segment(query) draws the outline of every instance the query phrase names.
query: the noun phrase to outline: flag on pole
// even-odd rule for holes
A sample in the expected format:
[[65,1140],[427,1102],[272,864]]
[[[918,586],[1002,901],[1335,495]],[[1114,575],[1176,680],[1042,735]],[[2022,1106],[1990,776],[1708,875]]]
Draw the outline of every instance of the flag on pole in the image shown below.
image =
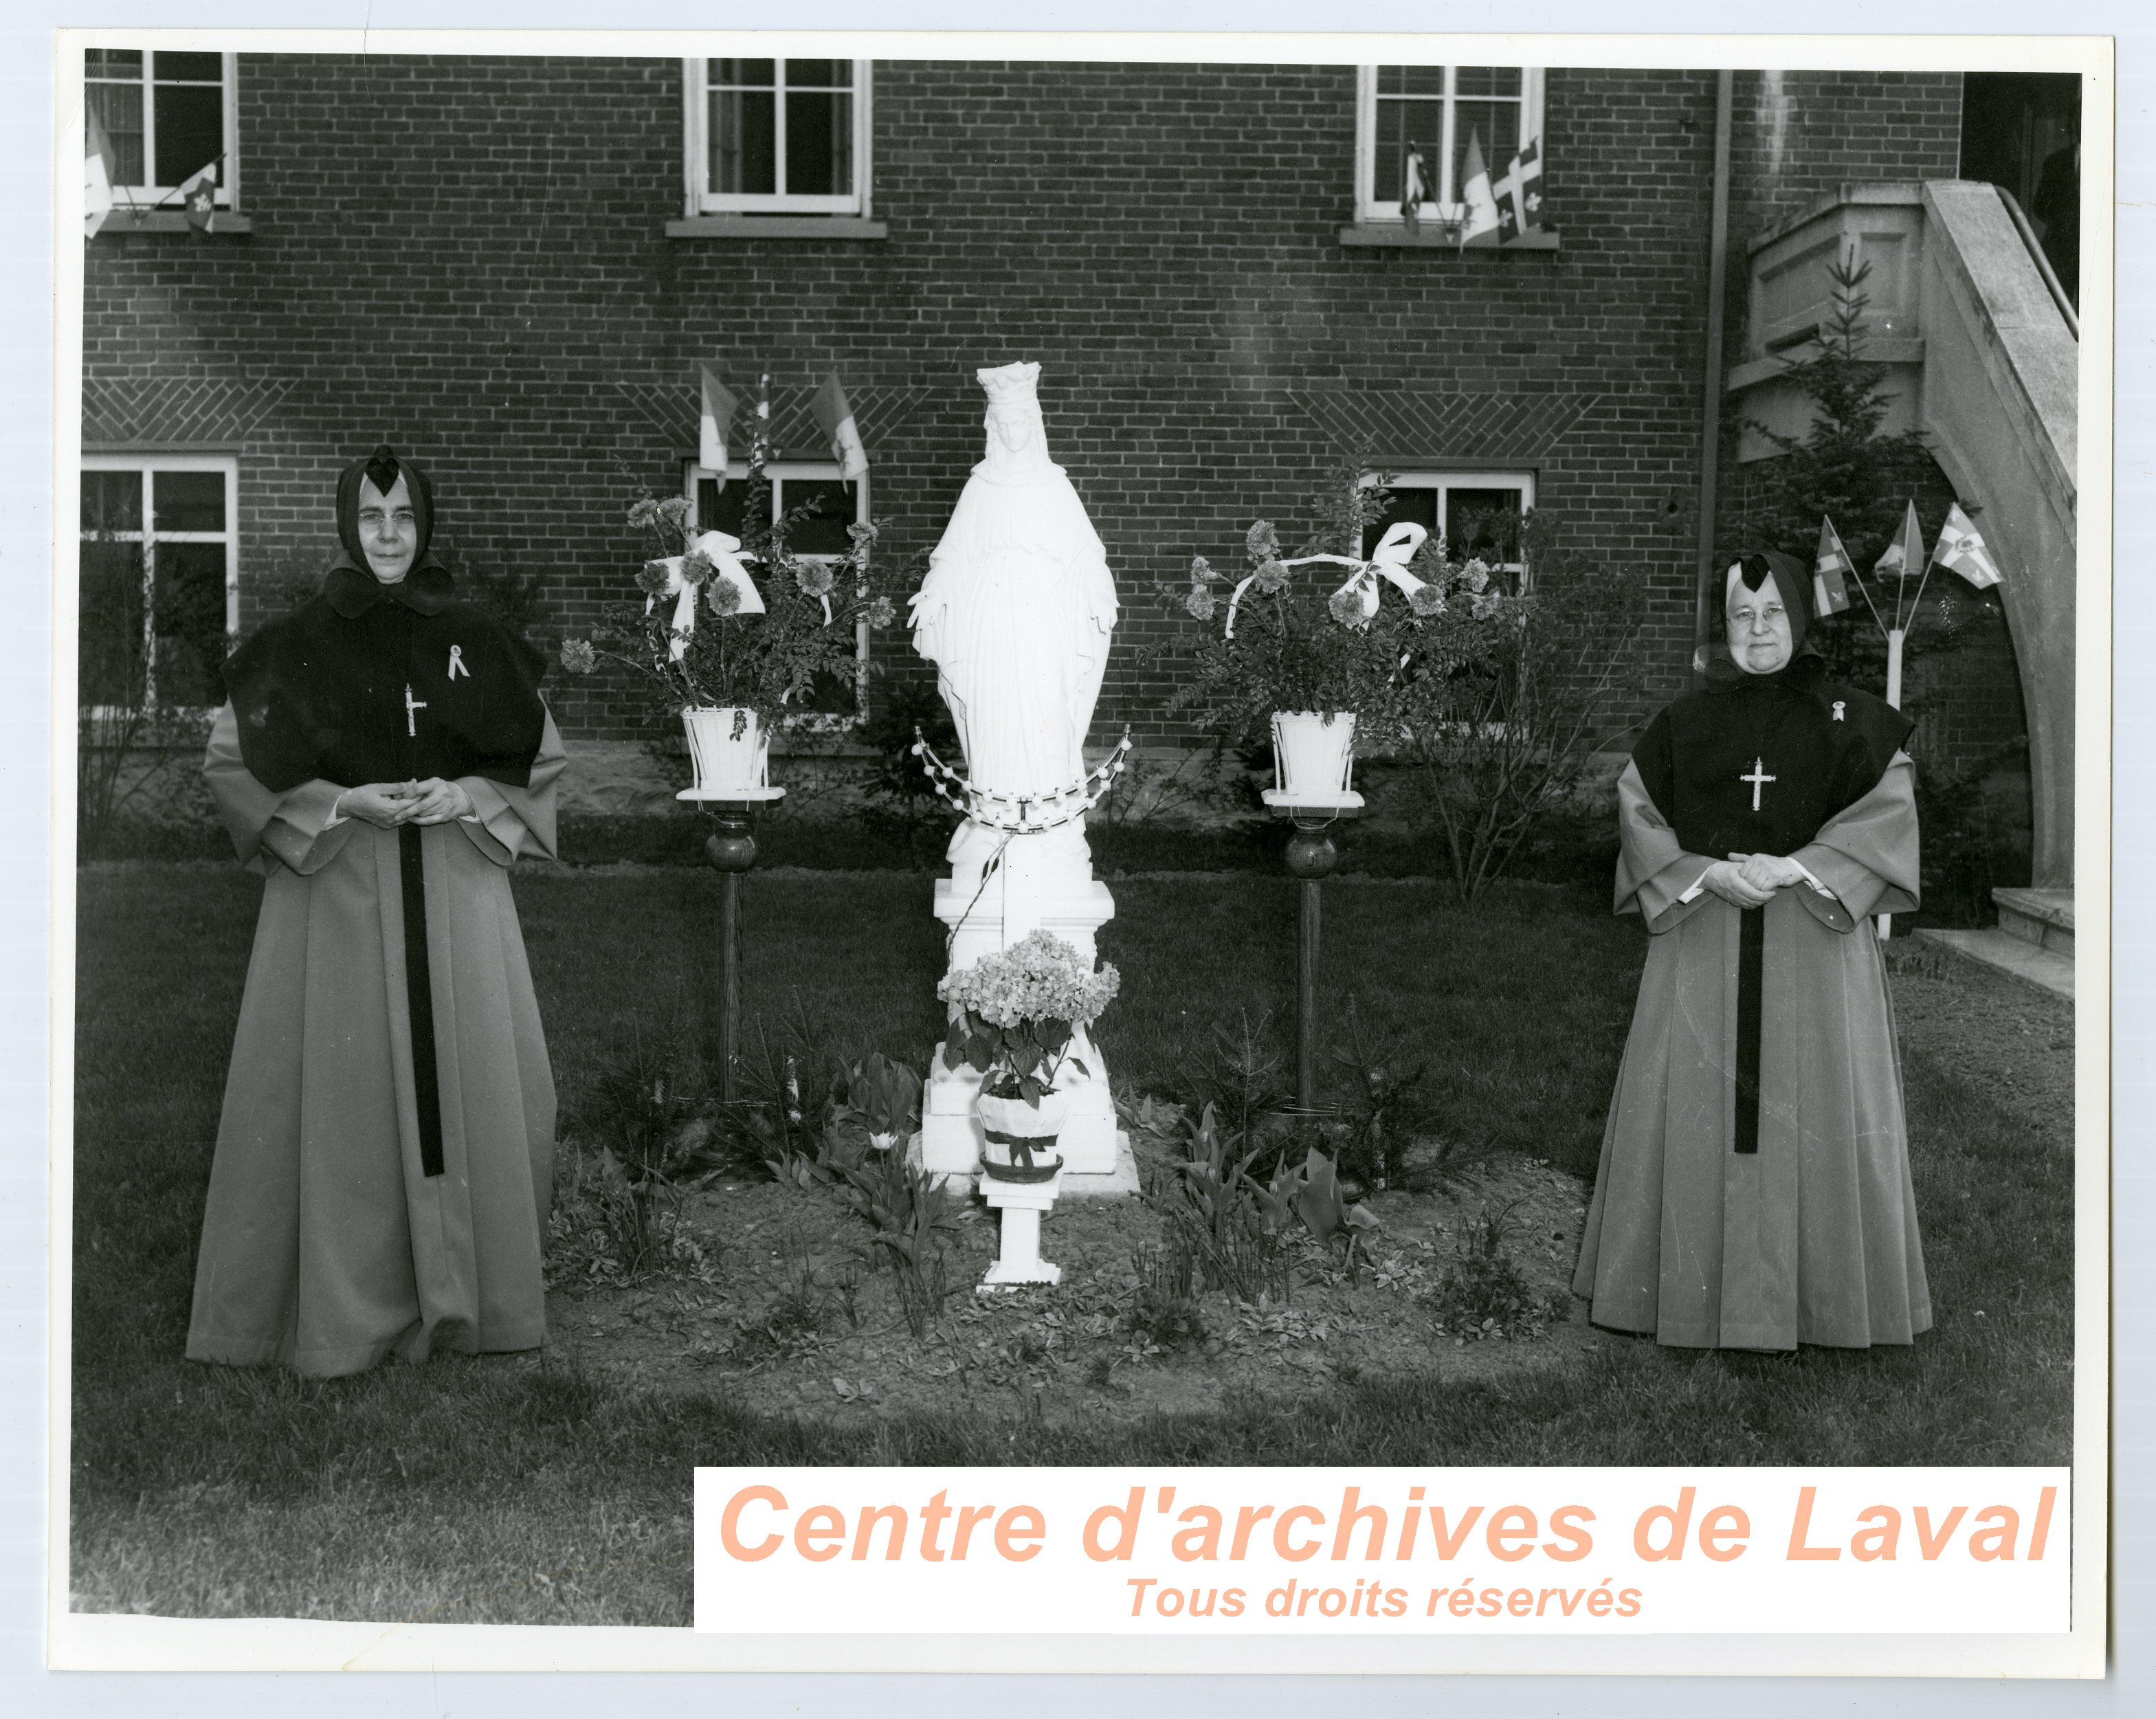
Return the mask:
[[1898,583],[1922,568],[1922,530],[1912,500],[1907,505],[1903,526],[1875,565],[1875,574],[1882,578],[1892,577]]
[[215,192],[218,175],[218,165],[214,161],[190,177],[179,188],[189,227],[194,233],[206,234],[212,231],[215,212]]
[[1501,243],[1508,243],[1540,227],[1541,202],[1538,140],[1530,136],[1512,158],[1505,173],[1492,187],[1497,208]]
[[1460,243],[1466,244],[1494,245],[1498,240],[1500,218],[1488,172],[1479,146],[1479,133],[1471,131],[1462,168],[1462,198],[1467,212]]
[[85,218],[85,239],[95,237],[114,207],[113,182],[116,167],[116,154],[95,112],[86,112],[86,144]]
[[720,489],[724,489],[728,457],[726,437],[737,406],[737,398],[719,378],[709,364],[700,365],[699,465],[712,473]]
[[1814,572],[1815,618],[1823,618],[1847,610],[1851,606],[1846,578],[1854,573],[1853,565],[1830,518],[1823,517]]
[[1974,526],[1956,502],[1951,508],[1932,556],[1933,562],[1953,572],[1979,590],[2000,584],[2002,575]]
[[855,419],[835,374],[829,376],[814,400],[814,412],[829,443],[843,480],[850,480],[867,472],[868,462]]

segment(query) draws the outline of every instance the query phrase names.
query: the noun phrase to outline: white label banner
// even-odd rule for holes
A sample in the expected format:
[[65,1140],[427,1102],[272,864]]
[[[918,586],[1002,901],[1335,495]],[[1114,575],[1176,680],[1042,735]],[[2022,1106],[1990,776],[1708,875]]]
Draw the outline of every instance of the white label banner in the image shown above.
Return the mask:
[[698,1468],[695,1478],[695,1628],[726,1634],[1273,1634],[2064,1633],[2070,1628],[2070,1471],[2064,1468],[1466,1469],[824,1468]]

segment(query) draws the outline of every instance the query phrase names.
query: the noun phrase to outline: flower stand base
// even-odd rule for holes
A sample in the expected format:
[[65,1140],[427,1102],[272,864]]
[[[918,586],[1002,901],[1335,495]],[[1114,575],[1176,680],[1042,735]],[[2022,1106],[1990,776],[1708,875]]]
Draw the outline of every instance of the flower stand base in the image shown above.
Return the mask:
[[1001,1212],[1000,1250],[976,1291],[986,1295],[1029,1285],[1055,1285],[1060,1281],[1060,1267],[1040,1257],[1040,1228],[1042,1217],[1055,1203],[1064,1176],[1061,1173],[1048,1182],[1034,1183],[1005,1183],[983,1174],[980,1190],[988,1206]]

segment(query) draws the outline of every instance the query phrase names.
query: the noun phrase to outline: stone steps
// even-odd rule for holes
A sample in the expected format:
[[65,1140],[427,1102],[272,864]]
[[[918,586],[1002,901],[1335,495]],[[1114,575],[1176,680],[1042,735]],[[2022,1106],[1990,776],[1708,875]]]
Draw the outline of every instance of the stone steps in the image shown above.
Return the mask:
[[1999,920],[1997,929],[1974,931],[1919,929],[1915,936],[1986,967],[2036,986],[2070,1001],[2074,998],[2074,916],[2072,891],[2023,889],[1998,889],[1993,894]]

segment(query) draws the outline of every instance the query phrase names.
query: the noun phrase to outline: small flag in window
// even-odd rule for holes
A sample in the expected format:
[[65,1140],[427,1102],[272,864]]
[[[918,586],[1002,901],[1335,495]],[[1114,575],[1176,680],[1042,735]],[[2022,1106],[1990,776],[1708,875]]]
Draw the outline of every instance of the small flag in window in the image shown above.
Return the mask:
[[1422,157],[1419,151],[1411,147],[1406,150],[1403,163],[1400,206],[1403,219],[1411,228],[1418,223],[1420,207],[1427,197]]
[[1990,556],[1982,537],[1957,503],[1952,505],[1932,557],[1933,562],[1950,569],[1979,590],[2000,584],[2002,575]]
[[86,140],[85,224],[86,238],[95,238],[114,208],[113,180],[117,158],[106,133],[95,111],[86,113]]
[[708,364],[700,366],[699,465],[712,474],[716,485],[722,490],[726,482],[728,457],[727,436],[737,405],[737,398],[721,380]]
[[836,376],[829,377],[814,400],[814,413],[829,444],[842,480],[850,480],[865,473],[869,464],[853,414]]
[[1486,166],[1480,149],[1479,133],[1471,131],[1464,160],[1462,198],[1466,208],[1466,218],[1460,243],[1464,244],[1494,245],[1499,239],[1500,217]]
[[1498,211],[1501,241],[1510,242],[1541,226],[1541,176],[1538,140],[1532,137],[1525,141],[1518,152],[1512,157],[1503,177],[1492,187]]
[[1823,618],[1847,610],[1851,605],[1846,578],[1854,572],[1853,565],[1830,518],[1824,517],[1815,563],[1814,580],[1815,618]]
[[187,180],[179,189],[190,231],[204,235],[213,231],[218,167],[214,161]]

